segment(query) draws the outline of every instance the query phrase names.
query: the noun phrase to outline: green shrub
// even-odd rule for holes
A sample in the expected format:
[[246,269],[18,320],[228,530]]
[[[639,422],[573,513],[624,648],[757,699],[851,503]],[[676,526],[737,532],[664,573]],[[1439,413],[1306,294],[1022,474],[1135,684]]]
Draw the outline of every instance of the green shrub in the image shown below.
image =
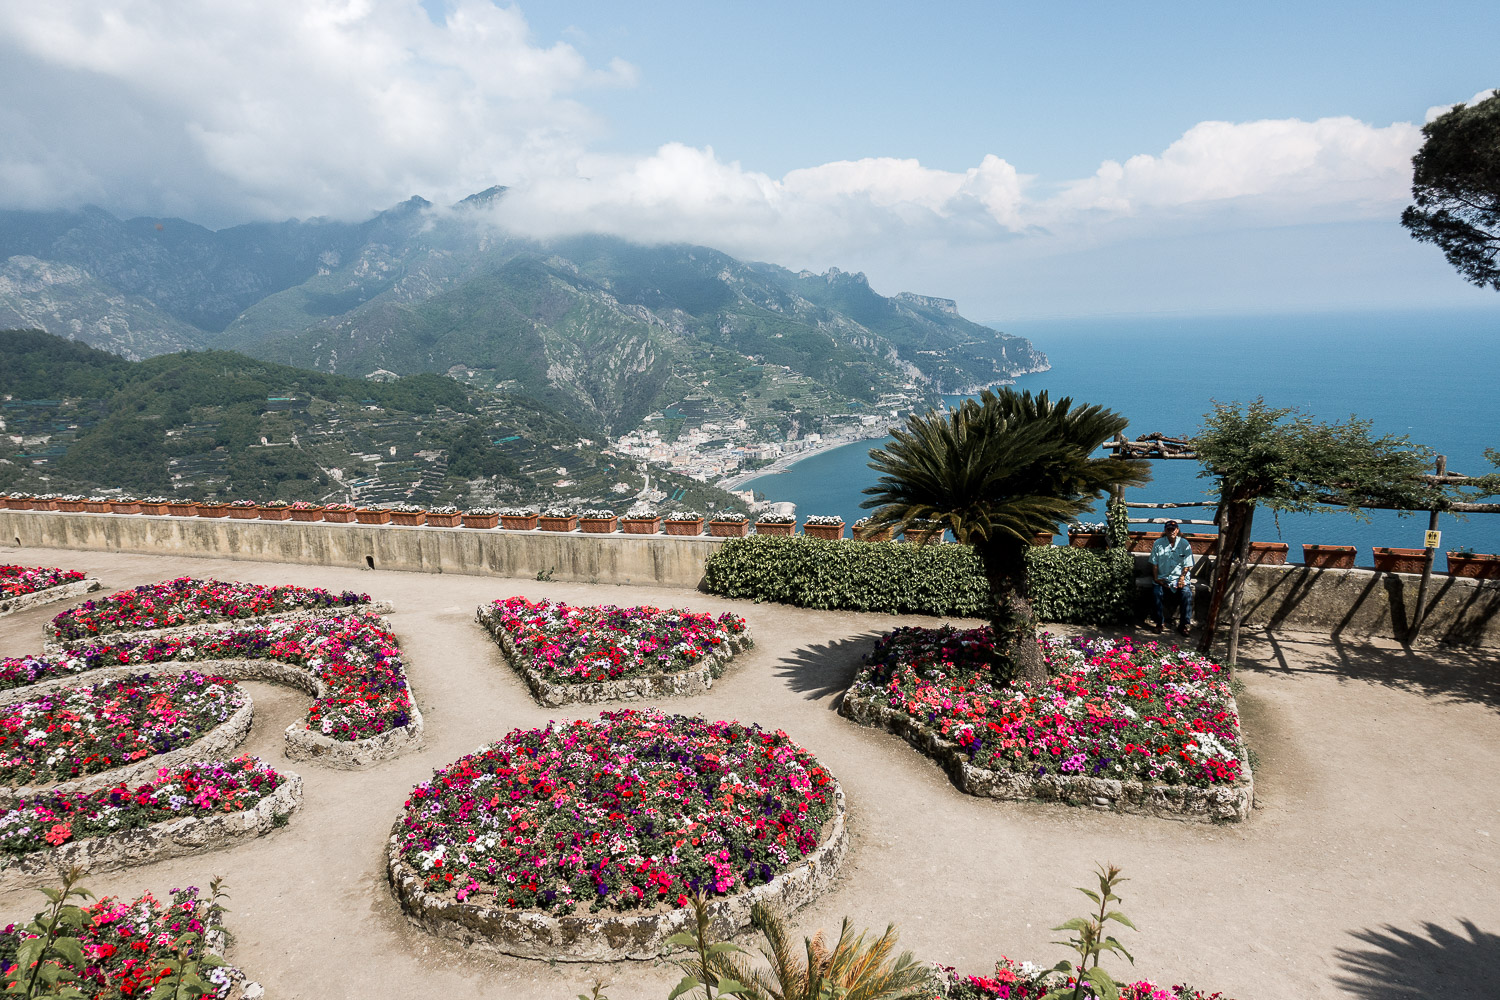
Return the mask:
[[[730,597],[777,602],[824,610],[874,611],[985,618],[989,591],[980,561],[969,546],[953,544],[919,546],[910,543],[815,539],[804,536],[758,536],[727,540],[707,562],[704,583],[710,592]],[[1029,592],[1037,615],[1046,622],[1103,623],[1125,620],[1133,603],[1134,565],[1131,554],[1121,548],[1098,550],[1054,546],[1032,548],[1027,552]]]

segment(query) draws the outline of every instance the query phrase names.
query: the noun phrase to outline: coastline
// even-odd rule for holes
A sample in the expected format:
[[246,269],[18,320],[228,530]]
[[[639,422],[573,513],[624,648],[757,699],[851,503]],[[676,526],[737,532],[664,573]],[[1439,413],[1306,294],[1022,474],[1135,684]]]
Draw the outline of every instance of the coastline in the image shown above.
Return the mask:
[[744,489],[746,485],[762,477],[781,473],[797,463],[820,454],[846,447],[880,439],[889,436],[889,428],[879,434],[864,438],[833,442],[796,452],[777,459],[769,465],[749,472],[740,473],[722,480],[715,484],[719,489],[736,490]]

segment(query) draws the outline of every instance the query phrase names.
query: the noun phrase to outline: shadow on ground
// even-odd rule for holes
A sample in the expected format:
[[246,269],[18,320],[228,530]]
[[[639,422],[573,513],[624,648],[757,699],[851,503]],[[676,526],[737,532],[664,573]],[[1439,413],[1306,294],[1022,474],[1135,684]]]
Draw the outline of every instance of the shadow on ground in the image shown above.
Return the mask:
[[[792,690],[804,694],[807,700],[818,700],[831,696],[840,696],[848,688],[861,665],[863,656],[869,651],[880,634],[874,630],[860,635],[799,648],[777,663],[777,675],[785,679]],[[840,697],[834,697],[829,710],[837,710]]]
[[1389,926],[1352,932],[1364,947],[1338,949],[1337,957],[1344,970],[1337,983],[1362,1000],[1428,1000],[1435,997],[1489,999],[1496,996],[1495,975],[1500,966],[1500,936],[1483,931],[1470,921],[1462,919],[1463,934],[1427,921],[1418,933]]
[[[1500,654],[1493,650],[1472,650],[1438,646],[1400,646],[1334,637],[1299,638],[1272,634],[1259,636],[1246,651],[1251,658],[1241,660],[1241,668],[1253,672],[1328,674],[1362,680],[1417,694],[1500,707]],[[1289,665],[1292,658],[1298,661],[1296,667]]]

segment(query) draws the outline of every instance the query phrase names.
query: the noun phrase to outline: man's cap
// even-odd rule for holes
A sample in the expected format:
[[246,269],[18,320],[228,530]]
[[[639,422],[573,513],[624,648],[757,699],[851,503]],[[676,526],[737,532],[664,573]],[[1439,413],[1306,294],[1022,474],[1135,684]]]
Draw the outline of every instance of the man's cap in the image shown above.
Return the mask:
[[1174,520],[1169,520],[1165,522],[1164,528],[1172,528],[1179,527],[1178,522]]

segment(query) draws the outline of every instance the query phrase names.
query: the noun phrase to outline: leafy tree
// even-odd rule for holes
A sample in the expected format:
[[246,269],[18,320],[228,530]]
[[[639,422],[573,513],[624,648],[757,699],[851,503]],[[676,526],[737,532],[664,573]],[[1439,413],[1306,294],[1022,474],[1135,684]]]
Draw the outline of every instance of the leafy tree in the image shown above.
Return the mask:
[[1037,620],[1027,593],[1025,554],[1034,536],[1084,512],[1108,489],[1145,482],[1149,474],[1142,464],[1112,457],[1092,457],[1096,449],[1127,426],[1126,418],[1096,405],[1075,406],[1068,396],[1053,402],[1045,391],[1035,396],[1006,387],[947,410],[912,415],[888,447],[871,451],[871,465],[881,476],[861,506],[875,509],[870,526],[900,528],[940,525],[951,530],[958,542],[971,545],[982,562],[989,587],[990,617],[995,639],[997,679],[1003,683],[1019,674],[1034,683],[1046,680],[1046,670],[1036,639]]
[[1500,291],[1500,89],[1472,106],[1460,104],[1423,127],[1424,143],[1413,159],[1413,204],[1405,209],[1400,220],[1416,240],[1439,245],[1450,263],[1471,283]]
[[1365,519],[1361,504],[1407,511],[1441,509],[1448,501],[1446,492],[1423,479],[1431,467],[1432,451],[1401,436],[1370,437],[1371,422],[1352,416],[1343,423],[1325,424],[1293,408],[1273,408],[1260,397],[1247,405],[1216,403],[1193,443],[1203,469],[1198,475],[1215,480],[1213,490],[1225,515],[1224,566],[1217,576],[1200,647],[1206,652],[1213,640],[1226,589],[1230,598],[1229,661],[1236,660],[1244,583],[1248,573],[1249,538],[1257,506],[1280,512],[1344,511]]

